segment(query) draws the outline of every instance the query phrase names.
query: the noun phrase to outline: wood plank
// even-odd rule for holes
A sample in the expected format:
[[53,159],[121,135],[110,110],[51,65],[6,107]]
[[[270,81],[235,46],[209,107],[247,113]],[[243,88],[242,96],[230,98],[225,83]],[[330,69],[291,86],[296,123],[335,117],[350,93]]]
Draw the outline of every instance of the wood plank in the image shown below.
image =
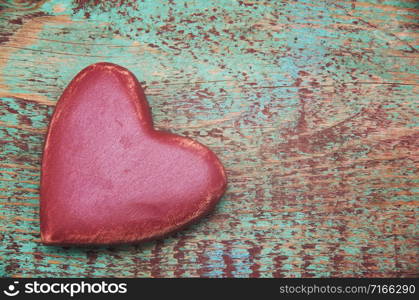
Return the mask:
[[[0,275],[18,277],[83,277],[88,276],[107,277],[298,277],[417,276],[418,132],[417,128],[418,70],[418,3],[412,0],[316,1],[246,1],[224,0],[213,3],[206,1],[111,1],[97,5],[92,1],[16,1],[0,2],[0,258]],[[40,161],[46,129],[56,101],[69,81],[84,67],[99,61],[108,61],[130,68],[145,86],[156,127],[196,139],[212,148],[225,164],[229,180],[228,191],[214,212],[203,221],[166,239],[140,245],[96,248],[47,247],[40,244],[38,206]]]

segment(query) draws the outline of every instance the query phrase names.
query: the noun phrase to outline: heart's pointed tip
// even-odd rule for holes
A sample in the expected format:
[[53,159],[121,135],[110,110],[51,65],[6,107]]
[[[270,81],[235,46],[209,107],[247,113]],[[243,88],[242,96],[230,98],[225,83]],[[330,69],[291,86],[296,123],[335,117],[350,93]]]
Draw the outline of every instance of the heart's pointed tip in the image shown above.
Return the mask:
[[41,243],[45,245],[52,245],[59,244],[59,241],[56,240],[50,232],[45,232],[45,231],[41,229]]

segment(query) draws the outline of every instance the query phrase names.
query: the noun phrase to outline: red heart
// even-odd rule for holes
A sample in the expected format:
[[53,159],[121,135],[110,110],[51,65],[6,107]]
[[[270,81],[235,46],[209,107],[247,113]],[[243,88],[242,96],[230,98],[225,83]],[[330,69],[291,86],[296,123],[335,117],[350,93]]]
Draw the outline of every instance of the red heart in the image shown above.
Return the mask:
[[144,93],[135,76],[126,69],[110,63],[97,63],[81,71],[68,86],[59,100],[50,124],[45,144],[42,165],[41,194],[41,235],[43,243],[65,245],[132,243],[158,238],[177,230],[195,221],[214,207],[226,188],[226,179],[222,164],[211,150],[193,140],[153,129],[152,119]]

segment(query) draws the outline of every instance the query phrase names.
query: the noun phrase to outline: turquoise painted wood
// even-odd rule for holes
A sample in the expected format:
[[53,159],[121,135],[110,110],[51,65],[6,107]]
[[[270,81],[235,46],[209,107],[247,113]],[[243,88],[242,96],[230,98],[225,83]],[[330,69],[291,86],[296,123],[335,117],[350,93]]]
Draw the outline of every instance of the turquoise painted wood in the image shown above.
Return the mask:
[[[0,7],[0,275],[18,277],[103,277],[232,277],[417,276],[418,156],[418,3],[414,0],[314,1],[237,1],[233,0],[211,1],[95,1],[1,1]],[[229,180],[228,191],[214,212],[201,222],[164,240],[131,246],[92,248],[47,247],[40,244],[38,214],[40,163],[45,132],[56,102],[66,85],[83,67],[99,61],[117,63],[133,71],[145,87],[157,127],[196,139],[212,148],[225,164]]]

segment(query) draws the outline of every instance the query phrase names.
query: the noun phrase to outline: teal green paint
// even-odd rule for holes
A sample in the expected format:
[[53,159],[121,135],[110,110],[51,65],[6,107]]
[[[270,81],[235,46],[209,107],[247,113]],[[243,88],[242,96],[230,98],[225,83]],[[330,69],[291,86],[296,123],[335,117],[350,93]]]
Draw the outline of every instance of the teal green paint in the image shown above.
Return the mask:
[[[316,1],[304,1],[246,8],[231,0],[218,2],[186,1],[168,5],[153,0],[138,4],[139,8],[99,6],[73,14],[74,5],[67,1],[48,1],[40,9],[48,15],[69,15],[73,23],[48,22],[31,43],[13,53],[13,58],[21,61],[9,60],[3,69],[4,81],[10,94],[39,94],[54,103],[68,83],[81,69],[94,62],[106,60],[128,67],[144,84],[157,126],[193,137],[215,149],[222,159],[231,178],[230,189],[211,217],[174,237],[165,240],[157,257],[165,275],[173,277],[175,268],[181,266],[184,276],[197,276],[197,268],[204,268],[206,276],[223,277],[226,266],[222,255],[231,257],[234,277],[249,277],[254,262],[249,251],[251,242],[262,247],[258,263],[260,276],[271,277],[277,271],[275,257],[281,255],[280,266],[282,276],[302,276],[304,254],[314,256],[306,271],[318,276],[333,276],[333,255],[346,255],[345,259],[354,261],[355,268],[337,270],[338,275],[361,276],[365,270],[361,267],[363,246],[380,247],[377,251],[371,250],[378,268],[386,273],[393,270],[381,253],[392,254],[391,246],[381,247],[367,237],[392,245],[388,237],[392,230],[382,226],[386,222],[370,218],[384,212],[393,217],[392,225],[405,224],[411,207],[375,209],[376,194],[390,202],[416,200],[414,195],[397,195],[398,192],[417,191],[409,186],[415,174],[415,165],[408,161],[392,170],[392,174],[409,178],[383,178],[384,162],[375,170],[361,162],[379,153],[380,144],[367,141],[361,127],[381,128],[379,124],[371,124],[382,100],[384,113],[380,118],[398,128],[411,128],[418,125],[413,116],[415,93],[414,86],[364,85],[356,82],[403,82],[392,71],[418,74],[411,58],[386,58],[389,50],[406,51],[410,48],[403,43],[386,45],[396,40],[389,32],[397,32],[403,27],[391,22],[391,31],[384,25],[388,18],[381,8],[351,8],[351,3],[339,3],[346,9]],[[26,271],[31,276],[55,274],[62,277],[87,273],[97,276],[151,276],[150,263],[157,243],[152,242],[139,247],[118,247],[114,252],[105,247],[93,250],[97,255],[95,262],[88,266],[87,250],[76,248],[45,247],[34,241],[34,234],[15,232],[16,228],[37,233],[38,221],[11,221],[7,203],[1,213],[9,222],[3,225],[8,232],[4,245],[17,240],[20,252],[0,246],[1,256],[11,257]],[[39,167],[44,135],[53,107],[28,102],[24,108],[18,104],[23,101],[12,97],[1,97],[2,105],[20,113],[0,113],[0,121],[14,126],[22,125],[19,115],[28,117],[35,132],[0,126],[0,140],[26,141],[29,149],[22,150],[16,142],[0,145],[2,163],[13,164],[20,157],[30,157],[25,166]],[[39,181],[39,169],[0,168],[19,175],[4,173],[1,185],[0,196],[8,197],[0,201],[37,204],[38,192],[24,192],[34,199],[20,200],[19,188],[37,189],[39,184],[22,181]],[[338,136],[322,144],[314,142],[308,150],[292,143],[303,137],[323,139],[322,131],[334,126],[341,130]],[[349,26],[360,18],[371,23],[379,22],[378,30],[359,24],[360,30],[338,31],[332,25]],[[36,219],[37,206],[19,206],[12,211],[17,215]],[[298,132],[302,114],[302,100],[305,101],[306,114],[318,113],[307,119],[307,132]],[[174,248],[182,237],[186,241],[180,252],[188,254],[183,263],[173,256]],[[176,32],[160,31],[161,26],[170,24],[169,13],[175,14]],[[214,220],[223,214],[227,224],[234,218],[234,230],[222,228]],[[395,5],[399,7],[415,7],[412,2],[378,1],[379,5]],[[329,198],[321,190],[339,191],[342,185],[351,189]],[[32,259],[31,251],[52,255],[38,262]],[[404,11],[392,20],[401,21],[413,13]],[[210,136],[209,131],[222,129],[222,137]],[[399,253],[412,253],[401,242]],[[353,15],[346,19],[334,17],[349,12]],[[407,35],[403,40],[412,44],[415,37]],[[410,223],[406,230],[411,233],[418,227]],[[325,183],[320,180],[330,175],[334,182]],[[10,274],[0,262],[0,274]],[[63,12],[55,12],[56,4],[65,7]],[[218,18],[209,23],[207,15],[214,15]],[[328,257],[328,247],[338,249]],[[302,89],[309,89],[311,94],[302,96]],[[303,249],[304,244],[315,244],[314,248]],[[300,159],[289,160],[291,151]],[[400,270],[408,270],[406,259]],[[83,16],[87,10],[91,14],[88,20]],[[143,17],[130,23],[130,17]],[[233,38],[223,30],[235,32]],[[203,242],[208,242],[209,247],[203,250]],[[48,264],[49,258],[60,264]],[[309,136],[314,132],[320,132],[318,137]],[[346,150],[353,143],[356,150]],[[253,43],[240,39],[242,35]],[[338,228],[348,228],[342,234]],[[407,187],[391,188],[396,184]],[[227,15],[234,19],[230,25]],[[117,14],[123,9],[126,16]],[[198,260],[207,257],[205,264]],[[39,82],[27,81],[35,77]],[[246,53],[249,48],[258,51]],[[328,121],[315,123],[322,118]],[[354,116],[354,121],[344,121]],[[52,38],[61,42],[51,43]]]

